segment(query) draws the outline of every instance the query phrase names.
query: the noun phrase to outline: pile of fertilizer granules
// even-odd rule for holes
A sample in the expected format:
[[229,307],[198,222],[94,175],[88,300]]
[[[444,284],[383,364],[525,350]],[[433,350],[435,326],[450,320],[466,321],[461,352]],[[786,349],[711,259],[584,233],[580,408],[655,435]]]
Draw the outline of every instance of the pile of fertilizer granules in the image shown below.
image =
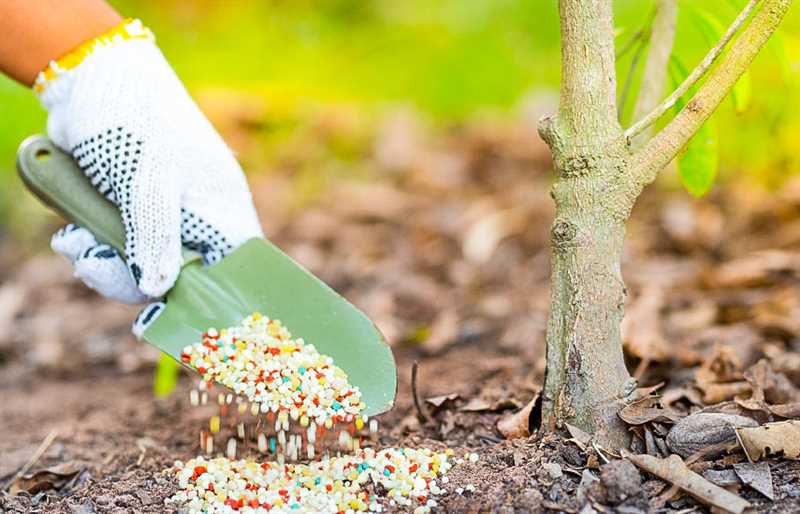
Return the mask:
[[[452,450],[438,453],[427,449],[391,448],[376,450],[365,446],[370,443],[360,434],[366,423],[373,437],[378,423],[361,414],[365,406],[358,388],[349,384],[346,373],[312,345],[293,337],[285,326],[256,312],[237,326],[221,330],[209,329],[198,343],[185,347],[180,358],[204,376],[200,388],[190,393],[192,405],[207,403],[208,391],[216,382],[236,393],[236,412],[255,416],[258,453],[274,456],[275,461],[236,460],[237,440],[246,443],[244,423],[238,423],[238,436],[228,439],[226,457],[212,458],[214,435],[220,432],[220,416],[212,416],[208,431],[202,430],[200,444],[207,456],[176,463],[172,471],[177,475],[180,490],[166,502],[186,508],[193,514],[240,513],[247,514],[282,513],[328,513],[381,512],[387,509],[427,513],[437,506],[435,497],[447,493],[445,473],[452,467]],[[231,392],[219,395],[222,417],[226,414],[235,397]],[[335,447],[320,442],[324,435],[339,432]]]
[[197,370],[207,381],[221,384],[260,406],[262,412],[286,412],[288,416],[306,426],[313,420],[322,425],[326,420],[352,422],[365,407],[358,389],[349,385],[347,376],[330,358],[319,353],[312,344],[307,344],[301,339],[293,339],[287,328],[279,322],[256,313],[243,320],[242,325],[219,331],[211,329],[203,335],[202,342],[184,348],[181,359]]
[[[226,507],[245,513],[273,512],[280,513],[314,512],[319,513],[359,512],[383,512],[383,506],[371,490],[376,484],[384,488],[388,505],[406,507],[417,505],[416,512],[427,512],[437,505],[434,497],[446,492],[436,479],[451,468],[448,458],[453,452],[436,453],[426,449],[419,450],[390,448],[377,451],[368,448],[351,455],[344,455],[303,464],[278,464],[274,462],[234,461],[224,458],[208,460],[201,457],[185,463],[175,463],[181,490],[170,501],[185,505],[193,512],[215,513],[228,511]],[[440,481],[446,483],[446,477]]]

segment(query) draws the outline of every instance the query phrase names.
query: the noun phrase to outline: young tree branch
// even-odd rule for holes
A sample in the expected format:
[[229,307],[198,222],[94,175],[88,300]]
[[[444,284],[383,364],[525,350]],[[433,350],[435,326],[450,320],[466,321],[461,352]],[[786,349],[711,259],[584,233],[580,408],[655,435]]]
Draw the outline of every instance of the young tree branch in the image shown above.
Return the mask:
[[647,44],[647,40],[644,38],[640,40],[633,56],[623,85],[618,103],[618,117],[621,121],[633,82],[634,76],[638,67],[639,61]]
[[643,148],[632,156],[631,167],[631,178],[636,187],[640,188],[654,180],[660,170],[670,162],[715,110],[727,95],[761,49],[780,24],[793,0],[764,0],[762,8],[757,12],[748,26],[733,43],[730,50],[725,54],[720,62],[694,96],[674,119]]
[[588,150],[596,146],[602,147],[595,134],[608,135],[612,132],[622,133],[617,120],[615,59],[614,46],[612,0],[560,0],[559,5],[561,30],[562,76],[559,111],[555,119],[544,119],[540,130],[545,140],[552,144],[558,144],[558,140],[568,139],[576,146]]
[[644,37],[645,33],[644,27],[636,31],[630,38],[620,49],[616,51],[616,59],[619,60],[620,59],[637,44],[641,41],[639,40]]
[[[630,140],[644,131],[653,124],[665,113],[702,78],[721,54],[727,45],[761,0],[750,0],[746,6],[729,27],[718,43],[707,54],[700,63],[678,87],[671,95],[632,125],[625,132],[625,136]],[[634,119],[640,118],[638,114]]]
[[[642,82],[634,109],[634,120],[642,119],[655,108],[662,97],[668,69],[669,59],[672,51],[675,34],[678,9],[676,0],[657,0],[655,17],[653,23],[650,39],[650,44]],[[649,130],[643,130],[643,133],[634,139],[633,143],[634,149],[642,146],[647,138]]]

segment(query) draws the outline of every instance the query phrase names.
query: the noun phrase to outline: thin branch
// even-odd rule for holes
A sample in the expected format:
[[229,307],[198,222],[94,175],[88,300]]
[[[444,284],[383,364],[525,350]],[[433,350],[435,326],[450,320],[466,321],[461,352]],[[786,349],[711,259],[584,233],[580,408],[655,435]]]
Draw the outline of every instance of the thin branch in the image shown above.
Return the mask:
[[631,185],[640,190],[645,185],[653,181],[659,171],[671,161],[710,116],[724,99],[780,24],[793,0],[764,0],[764,4],[743,32],[734,42],[729,52],[725,54],[720,62],[694,96],[674,119],[641,150],[633,155],[631,163]]
[[645,32],[645,28],[641,28],[635,32],[627,42],[616,52],[615,56],[616,60],[621,59],[627,52],[631,50],[640,39],[644,36]]
[[[643,78],[635,106],[633,120],[642,119],[657,106],[659,101],[662,97],[670,56],[672,52],[675,35],[678,10],[677,0],[657,0],[655,17],[653,21],[647,60],[645,65]],[[632,142],[635,149],[643,145],[647,138],[647,131],[645,131]]]
[[643,53],[647,43],[646,38],[642,38],[632,58],[623,86],[618,104],[618,118],[621,120],[626,103],[633,83],[633,79],[640,59]]
[[432,423],[433,421],[427,410],[423,406],[422,402],[420,401],[417,386],[418,362],[414,361],[412,365],[411,376],[412,397],[415,408],[416,408],[419,420],[428,423]]
[[727,45],[761,0],[750,0],[746,6],[729,27],[716,46],[711,49],[701,62],[678,87],[672,94],[659,105],[625,131],[625,135],[629,140],[642,132],[648,127],[654,123],[665,113],[702,78],[721,54]]
[[18,479],[24,476],[45,453],[55,440],[58,435],[58,431],[56,429],[52,429],[45,438],[28,461],[4,484],[2,490],[6,489],[13,485]]

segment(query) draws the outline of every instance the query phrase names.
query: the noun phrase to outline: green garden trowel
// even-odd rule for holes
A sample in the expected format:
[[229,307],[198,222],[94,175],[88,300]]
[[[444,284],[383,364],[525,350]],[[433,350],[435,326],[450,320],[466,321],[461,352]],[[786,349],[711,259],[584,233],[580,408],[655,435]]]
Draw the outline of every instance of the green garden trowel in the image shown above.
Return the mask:
[[[388,411],[393,404],[397,386],[396,368],[392,352],[374,324],[359,310],[268,241],[261,239],[251,239],[218,263],[205,267],[197,254],[185,249],[183,267],[176,283],[166,296],[166,308],[144,332],[144,339],[180,362],[180,353],[184,347],[200,340],[200,334],[211,327],[219,328],[238,324],[248,315],[256,311],[283,322],[293,335],[315,345],[320,352],[329,356],[348,374],[350,383],[360,388],[368,416]],[[45,136],[31,136],[18,149],[17,168],[25,184],[39,199],[71,221],[92,231],[100,241],[110,245],[124,255],[124,228],[117,208],[98,193],[70,156],[60,150]]]

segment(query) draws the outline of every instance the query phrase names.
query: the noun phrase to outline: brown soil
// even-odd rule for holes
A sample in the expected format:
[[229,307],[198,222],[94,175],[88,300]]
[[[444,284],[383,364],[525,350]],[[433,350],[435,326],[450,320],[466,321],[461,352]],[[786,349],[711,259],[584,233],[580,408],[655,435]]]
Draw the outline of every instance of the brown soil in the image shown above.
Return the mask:
[[[450,473],[449,496],[440,499],[441,512],[684,512],[706,508],[680,494],[656,505],[667,485],[620,460],[608,463],[553,434],[507,441],[495,429],[496,420],[529,402],[541,382],[548,297],[548,228],[552,217],[546,152],[536,141],[531,123],[465,126],[433,141],[424,141],[401,156],[366,151],[360,164],[374,170],[371,180],[325,186],[321,199],[299,210],[286,200],[291,169],[254,181],[254,192],[271,239],[367,311],[393,343],[401,379],[396,408],[381,418],[380,445],[426,446],[478,452],[480,461],[461,464]],[[83,513],[129,513],[170,512],[163,502],[176,488],[170,476],[162,471],[175,460],[195,456],[202,414],[187,404],[193,378],[184,373],[175,394],[165,400],[155,399],[151,391],[155,351],[129,337],[126,328],[137,310],[106,303],[74,282],[66,264],[46,254],[23,261],[11,241],[0,245],[0,389],[2,397],[0,479],[4,482],[26,464],[42,441],[55,430],[55,441],[29,471],[68,465],[70,479],[36,494],[0,495],[0,512]],[[800,307],[800,196],[790,184],[779,196],[740,187],[723,189],[707,200],[693,201],[681,192],[654,192],[642,199],[630,227],[625,266],[630,309],[647,310],[636,317],[649,325],[627,330],[631,370],[647,359],[640,382],[648,385],[666,379],[670,389],[694,384],[694,373],[714,355],[716,345],[731,347],[742,370],[763,357],[786,363],[800,350],[800,325],[794,311]],[[777,499],[773,503],[745,486],[738,490],[762,512],[800,512],[800,465],[775,459],[769,460]],[[453,393],[458,397],[430,410],[433,420],[420,423],[411,399],[410,370],[414,360],[420,363],[418,387],[421,398]],[[642,306],[640,299],[655,288],[662,294],[655,308]],[[800,367],[781,370],[800,388]],[[730,463],[721,457],[706,467],[724,469]],[[472,484],[475,492],[454,493]],[[754,251],[772,249],[771,258]]]

